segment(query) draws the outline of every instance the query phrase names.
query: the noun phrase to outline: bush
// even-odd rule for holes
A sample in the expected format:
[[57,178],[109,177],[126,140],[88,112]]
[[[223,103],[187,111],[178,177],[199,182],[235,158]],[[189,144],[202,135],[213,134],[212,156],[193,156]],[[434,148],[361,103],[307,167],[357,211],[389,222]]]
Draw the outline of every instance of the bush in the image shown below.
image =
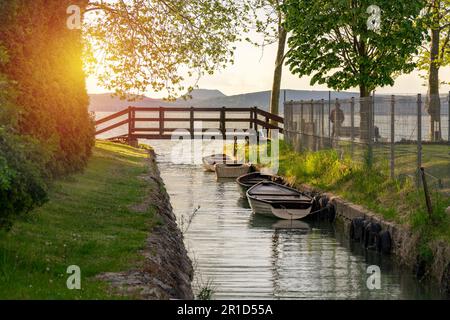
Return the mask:
[[[10,82],[6,76],[0,73],[0,190],[0,229],[10,226],[15,215],[31,210],[32,208],[45,202],[47,196],[46,189],[47,189],[45,165],[49,158],[49,154],[45,152],[40,143],[29,137],[20,136],[15,130],[19,117],[20,109],[10,101],[14,100],[15,94]],[[0,64],[7,62],[9,58],[4,47],[0,46]]]
[[43,169],[42,159],[46,157],[39,150],[39,145],[20,136],[8,133],[5,128],[0,128],[0,228],[9,227],[12,222],[13,216],[22,213],[27,212],[36,206],[41,205],[47,200],[47,185],[45,181],[45,173]]
[[85,76],[81,59],[82,49],[81,32],[77,30],[69,30],[66,25],[67,17],[66,9],[70,5],[86,6],[87,0],[63,0],[57,1],[35,0],[12,0],[8,1],[0,1],[0,40],[9,55],[8,61],[0,65],[0,73],[4,73],[13,84],[16,94],[13,103],[22,109],[16,127],[19,134],[36,138],[51,155],[46,165],[53,176],[59,176],[78,171],[84,168],[90,155],[94,142],[94,127],[88,112],[88,97],[85,84]]

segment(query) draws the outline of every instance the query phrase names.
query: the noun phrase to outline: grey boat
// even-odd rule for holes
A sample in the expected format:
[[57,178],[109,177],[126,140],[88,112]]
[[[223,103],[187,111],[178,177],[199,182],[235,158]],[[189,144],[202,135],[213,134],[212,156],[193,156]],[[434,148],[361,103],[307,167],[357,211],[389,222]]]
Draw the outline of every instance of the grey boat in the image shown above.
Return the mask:
[[304,218],[311,213],[314,201],[313,198],[287,186],[268,181],[263,181],[250,188],[246,194],[253,212],[259,214],[270,217],[274,217],[287,220],[295,220]]

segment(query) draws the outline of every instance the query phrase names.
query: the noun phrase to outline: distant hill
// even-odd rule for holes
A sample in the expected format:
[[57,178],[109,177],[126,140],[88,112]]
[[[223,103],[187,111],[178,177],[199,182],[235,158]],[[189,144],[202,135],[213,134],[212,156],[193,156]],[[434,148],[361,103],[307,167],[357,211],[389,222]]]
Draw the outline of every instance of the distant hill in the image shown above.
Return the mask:
[[[179,99],[173,102],[169,102],[159,99],[153,99],[144,96],[141,100],[130,102],[116,98],[112,98],[110,94],[90,94],[90,111],[118,111],[130,106],[154,107],[163,106],[184,106],[188,107],[192,106],[201,107],[250,107],[257,106],[265,110],[269,110],[270,96],[270,91],[255,92],[228,96],[217,90],[197,89],[191,93],[192,99]],[[327,91],[285,90],[286,100],[307,100],[328,99],[329,92]],[[331,99],[348,99],[352,97],[357,97],[358,93],[340,92],[332,92]],[[283,113],[284,89],[280,98],[280,113]]]
[[[90,94],[90,111],[105,111],[112,112],[119,111],[130,106],[153,107],[165,106],[168,107],[188,107],[192,106],[201,107],[250,107],[257,106],[265,110],[269,110],[270,91],[255,92],[228,96],[217,90],[197,89],[191,93],[192,99],[185,100],[181,98],[173,102],[169,102],[159,99],[154,99],[143,96],[142,100],[131,102],[124,101],[117,98],[111,98],[111,94]],[[328,100],[329,96],[329,91],[283,90],[282,90],[280,100],[280,114],[284,113],[283,106],[284,94],[287,101],[293,100],[296,101],[303,100],[307,101],[312,99],[317,100],[323,99]],[[415,115],[417,111],[415,95],[406,96],[396,95],[396,115]],[[375,114],[380,115],[390,115],[390,95],[384,95],[378,94],[376,103]],[[331,100],[340,99],[349,99],[352,97],[358,98],[360,93],[352,92],[331,92]],[[447,96],[442,95],[442,103],[444,107],[447,103]],[[443,115],[449,114],[445,106],[442,110]],[[422,105],[423,113],[425,116],[425,99]],[[359,112],[358,104],[354,111]],[[344,112],[348,113],[348,108],[344,108]]]

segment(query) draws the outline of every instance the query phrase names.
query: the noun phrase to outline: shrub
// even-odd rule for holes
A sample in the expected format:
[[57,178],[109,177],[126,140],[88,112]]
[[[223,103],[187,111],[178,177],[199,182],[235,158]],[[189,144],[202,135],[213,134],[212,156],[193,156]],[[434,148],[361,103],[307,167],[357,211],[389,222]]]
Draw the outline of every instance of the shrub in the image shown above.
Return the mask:
[[0,1],[0,40],[9,55],[8,61],[0,65],[0,72],[6,75],[14,84],[15,96],[12,102],[21,109],[16,128],[20,134],[36,138],[51,155],[46,165],[53,176],[60,176],[80,170],[86,165],[94,143],[94,132],[93,123],[88,112],[88,98],[85,85],[85,75],[83,71],[81,56],[82,52],[81,32],[77,30],[69,30],[66,25],[67,15],[66,10],[69,5],[85,6],[88,0],[66,0],[56,1],[36,0],[32,1],[22,0],[11,0],[9,1]]
[[45,157],[39,149],[39,145],[20,136],[8,133],[5,128],[0,128],[0,228],[10,227],[12,222],[13,216],[22,213],[27,212],[36,206],[41,205],[47,200],[47,185],[45,181],[45,176],[44,167],[42,161]]
[[[46,189],[47,190],[45,165],[49,158],[49,154],[45,152],[40,143],[29,137],[20,136],[15,130],[20,112],[19,108],[11,102],[15,96],[14,91],[8,78],[4,75],[0,73],[0,182],[0,228],[10,227],[14,216],[28,211],[34,207],[45,202],[47,196]],[[9,58],[4,47],[0,46],[0,64],[7,62]]]

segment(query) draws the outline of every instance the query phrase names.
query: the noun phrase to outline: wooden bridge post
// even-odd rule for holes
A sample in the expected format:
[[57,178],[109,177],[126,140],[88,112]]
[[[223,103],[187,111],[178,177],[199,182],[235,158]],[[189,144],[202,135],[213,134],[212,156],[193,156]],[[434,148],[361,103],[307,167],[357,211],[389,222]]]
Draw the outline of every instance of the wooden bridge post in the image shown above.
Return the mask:
[[132,135],[132,109],[130,105],[128,108],[128,140],[130,140]]
[[194,127],[194,108],[195,107],[191,106],[190,111],[190,130],[191,138],[193,139],[195,138]]
[[162,137],[164,134],[164,116],[165,118],[164,109],[161,107],[159,107],[159,135]]
[[133,134],[135,130],[135,112],[133,107],[129,106],[128,109],[128,144],[132,145],[135,144]]
[[259,139],[258,126],[257,119],[258,121],[258,109],[255,105],[255,107],[253,107],[253,120],[254,128],[257,140],[257,143],[259,143]]
[[220,131],[222,132],[223,140],[226,140],[226,108],[227,107],[223,106],[221,111],[220,112]]
[[355,99],[353,96],[351,99],[351,138],[351,154],[353,157],[354,152],[355,136]]

